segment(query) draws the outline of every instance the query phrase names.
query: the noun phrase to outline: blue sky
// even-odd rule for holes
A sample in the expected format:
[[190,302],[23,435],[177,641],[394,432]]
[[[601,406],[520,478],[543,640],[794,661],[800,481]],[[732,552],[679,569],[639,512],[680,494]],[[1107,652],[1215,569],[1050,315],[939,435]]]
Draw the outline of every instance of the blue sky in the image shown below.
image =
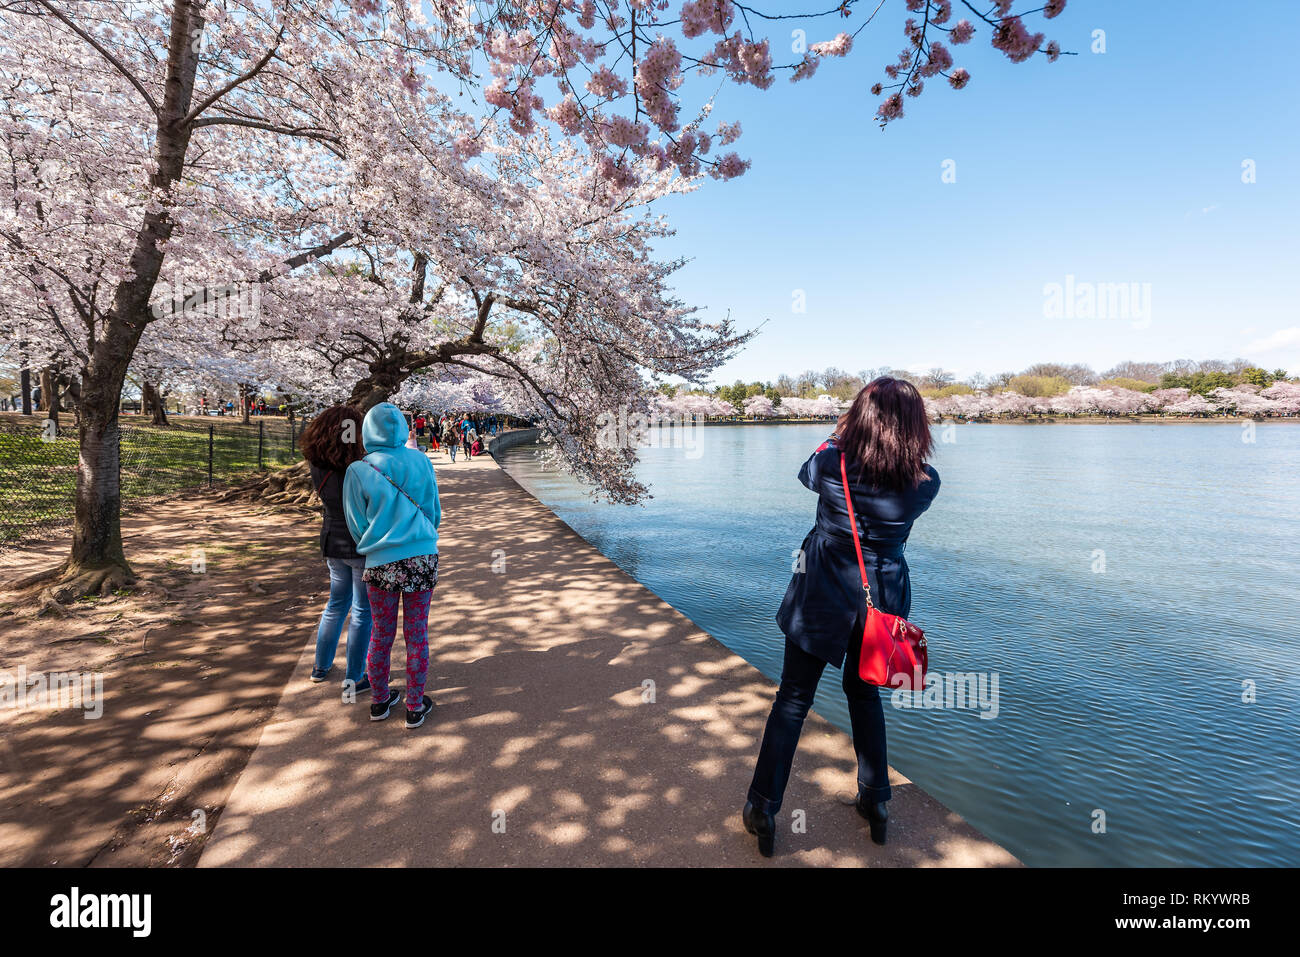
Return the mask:
[[[1206,0],[1072,0],[1047,33],[1079,56],[1016,65],[989,47],[986,27],[953,55],[973,76],[962,92],[934,84],[907,105],[907,116],[882,132],[871,119],[878,101],[867,90],[902,46],[903,0],[889,0],[846,60],[827,60],[812,80],[792,85],[783,75],[768,92],[723,84],[712,116],[744,123],[738,151],[755,162],[746,176],[667,201],[662,208],[679,232],[662,251],[692,257],[675,284],[683,299],[751,328],[767,320],[759,337],[713,377],[716,382],[761,379],[834,365],[852,372],[884,365],[922,370],[939,365],[963,375],[1018,370],[1036,361],[1087,362],[1100,371],[1123,359],[1245,358],[1300,374],[1300,255],[1299,70],[1286,51],[1300,27],[1300,2],[1259,0],[1226,7]],[[1150,315],[1121,318],[1046,317],[1044,286],[1080,282],[1150,284]],[[829,39],[841,24],[824,20],[809,41]],[[1106,53],[1091,53],[1093,30],[1105,30]],[[1255,161],[1256,183],[1242,183],[1244,160]],[[954,161],[955,183],[941,181],[945,160]],[[805,294],[806,312],[793,311],[797,290]]]

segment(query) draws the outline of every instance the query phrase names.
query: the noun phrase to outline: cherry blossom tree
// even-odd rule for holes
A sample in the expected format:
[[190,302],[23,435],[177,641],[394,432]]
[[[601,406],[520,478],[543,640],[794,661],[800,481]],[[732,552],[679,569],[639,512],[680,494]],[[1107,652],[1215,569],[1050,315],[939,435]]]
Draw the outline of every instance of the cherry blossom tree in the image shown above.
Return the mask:
[[1277,414],[1288,415],[1300,414],[1300,384],[1286,381],[1279,381],[1261,391],[1260,396],[1275,403],[1275,410]]
[[[332,308],[414,324],[439,311],[432,300],[469,269],[463,293],[475,302],[472,322],[433,315],[459,331],[418,352],[425,365],[511,361],[486,333],[494,305],[516,310],[546,327],[545,376],[515,367],[512,381],[526,382],[564,439],[560,444],[577,473],[629,496],[628,463],[585,457],[590,425],[571,410],[600,398],[635,394],[636,364],[653,357],[652,374],[708,371],[741,336],[693,318],[678,304],[663,336],[645,331],[663,318],[663,302],[647,302],[615,349],[603,333],[616,297],[590,292],[571,304],[562,262],[537,263],[538,242],[557,242],[536,228],[512,258],[496,247],[485,271],[461,200],[479,187],[478,169],[507,170],[502,128],[528,141],[545,125],[583,147],[590,172],[587,202],[607,206],[666,172],[730,178],[748,166],[736,152],[715,152],[738,139],[738,124],[703,127],[712,105],[697,95],[684,123],[682,109],[689,75],[722,72],[732,82],[767,89],[779,70],[805,80],[824,58],[848,55],[854,36],[877,16],[807,47],[795,63],[773,65],[773,39],[755,35],[751,24],[789,19],[721,0],[692,0],[673,13],[667,3],[524,0],[415,3],[411,0],[172,0],[14,0],[0,7],[0,154],[8,180],[0,218],[0,297],[11,301],[0,322],[34,353],[77,369],[80,449],[72,548],[53,593],[60,599],[113,587],[132,578],[121,543],[118,411],[122,387],[145,330],[231,298],[250,285],[279,288],[305,270],[320,285],[336,282]],[[939,37],[959,46],[980,29],[1012,61],[1059,54],[1001,0],[971,22],[953,23],[947,0],[907,0],[906,55],[886,71],[893,87],[878,115],[884,123],[902,116],[899,94],[918,95],[926,78],[944,75],[955,88],[966,84]],[[364,356],[333,356],[341,368],[365,367],[371,382],[361,401],[389,394],[413,371],[405,328]],[[179,309],[160,308],[159,282],[184,287],[198,277]],[[547,276],[546,299],[507,295],[534,274]],[[653,301],[674,264],[653,263],[644,289]],[[856,0],[810,19],[811,23],[851,17]],[[1039,12],[1054,18],[1065,3],[1050,0]],[[484,60],[492,79],[481,86],[475,64]],[[452,313],[463,314],[464,300],[445,293]],[[380,288],[360,294],[358,276]],[[321,273],[321,260],[343,264]]]
[[802,398],[794,396],[782,396],[780,408],[783,414],[796,418],[822,418],[836,416],[842,411],[841,404],[828,395],[823,395],[814,399]]
[[1278,411],[1279,403],[1261,394],[1260,387],[1247,384],[1231,388],[1216,388],[1210,392],[1210,398],[1225,411],[1234,411],[1239,415],[1255,417],[1262,417]]
[[1154,410],[1166,411],[1171,406],[1187,400],[1191,394],[1189,390],[1181,387],[1176,388],[1158,389],[1148,394]]
[[1164,405],[1163,411],[1169,414],[1200,417],[1210,414],[1219,410],[1219,406],[1198,394],[1191,394],[1187,398]]
[[268,282],[367,233],[371,207],[391,201],[397,189],[373,190],[393,146],[450,153],[457,115],[425,76],[436,72],[472,79],[466,55],[471,42],[467,24],[455,15],[433,22],[410,16],[390,17],[375,4],[346,5],[254,0],[176,0],[169,4],[19,0],[0,9],[0,140],[13,189],[0,220],[0,291],[24,294],[43,323],[43,342],[74,357],[80,368],[79,462],[72,549],[53,594],[61,599],[118,585],[132,578],[120,535],[118,400],[136,346],[152,321],[155,287],[165,271],[190,269],[217,281]]

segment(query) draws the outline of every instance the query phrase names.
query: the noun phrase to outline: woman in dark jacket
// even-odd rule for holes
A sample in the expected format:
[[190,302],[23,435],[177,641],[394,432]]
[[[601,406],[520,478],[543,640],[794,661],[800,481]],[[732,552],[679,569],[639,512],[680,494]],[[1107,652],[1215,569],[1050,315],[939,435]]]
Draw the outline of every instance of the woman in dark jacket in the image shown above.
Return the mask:
[[332,668],[345,617],[351,614],[346,653],[346,670],[343,688],[359,694],[369,690],[370,683],[366,673],[366,661],[371,632],[371,613],[366,584],[362,578],[365,566],[364,559],[358,552],[345,520],[342,498],[343,482],[347,467],[365,455],[362,439],[362,415],[350,406],[335,406],[319,414],[301,434],[300,447],[311,468],[311,479],[323,504],[324,514],[320,540],[322,553],[330,572],[329,597],[318,627],[315,661],[311,677],[312,682],[323,682]]
[[802,726],[826,664],[842,669],[858,766],[857,810],[868,820],[875,843],[884,844],[890,791],[883,710],[877,686],[866,684],[857,675],[866,604],[843,487],[840,460],[844,456],[873,602],[880,611],[905,617],[910,613],[911,589],[904,549],[914,520],[930,506],[940,487],[939,474],[925,462],[934,446],[921,396],[909,382],[882,376],[863,388],[833,435],[814,452],[798,473],[801,483],[819,495],[815,525],[802,543],[802,566],[793,574],[776,619],[786,639],[782,679],[766,727],[742,819],[747,830],[757,836],[761,854],[773,854],[776,814],[780,809]]

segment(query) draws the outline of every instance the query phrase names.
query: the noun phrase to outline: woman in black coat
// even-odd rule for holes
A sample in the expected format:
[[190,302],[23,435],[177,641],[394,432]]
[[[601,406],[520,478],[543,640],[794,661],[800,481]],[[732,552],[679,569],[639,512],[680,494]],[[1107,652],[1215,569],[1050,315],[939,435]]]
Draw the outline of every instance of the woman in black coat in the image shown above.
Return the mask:
[[940,489],[939,474],[925,462],[934,446],[920,393],[908,382],[882,376],[864,388],[838,424],[836,433],[818,448],[799,471],[800,482],[819,495],[815,525],[802,543],[802,565],[795,570],[776,619],[787,640],[781,681],[766,727],[742,819],[747,830],[757,836],[761,854],[773,854],[776,814],[780,809],[802,726],[826,664],[842,669],[858,766],[858,811],[870,824],[873,841],[884,844],[890,792],[884,718],[878,688],[857,677],[866,604],[843,487],[840,462],[843,453],[873,602],[880,611],[905,617],[910,613],[911,587],[904,551],[914,520],[929,507]]
[[330,572],[330,593],[318,626],[315,660],[311,678],[313,682],[324,682],[333,665],[345,617],[350,617],[343,688],[357,693],[368,692],[370,685],[366,672],[366,659],[370,638],[372,618],[366,584],[362,578],[365,566],[345,521],[342,500],[343,479],[348,466],[365,455],[361,436],[363,419],[357,410],[349,406],[335,406],[320,413],[301,434],[300,449],[310,465],[311,479],[323,504],[323,521],[320,536],[321,551]]

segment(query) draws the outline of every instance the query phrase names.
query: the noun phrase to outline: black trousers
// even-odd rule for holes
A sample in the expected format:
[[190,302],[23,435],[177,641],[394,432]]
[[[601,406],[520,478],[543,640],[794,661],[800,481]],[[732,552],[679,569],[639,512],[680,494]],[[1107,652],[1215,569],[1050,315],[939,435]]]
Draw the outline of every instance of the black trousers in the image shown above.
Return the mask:
[[[803,724],[811,705],[826,663],[787,639],[780,685],[766,725],[748,797],[758,811],[774,815],[780,810]],[[857,784],[869,801],[882,802],[890,799],[886,737],[883,709],[877,686],[864,683],[858,676],[858,661],[861,650],[861,633],[859,629],[849,648],[844,665],[842,683],[848,702],[853,742],[858,764]]]

